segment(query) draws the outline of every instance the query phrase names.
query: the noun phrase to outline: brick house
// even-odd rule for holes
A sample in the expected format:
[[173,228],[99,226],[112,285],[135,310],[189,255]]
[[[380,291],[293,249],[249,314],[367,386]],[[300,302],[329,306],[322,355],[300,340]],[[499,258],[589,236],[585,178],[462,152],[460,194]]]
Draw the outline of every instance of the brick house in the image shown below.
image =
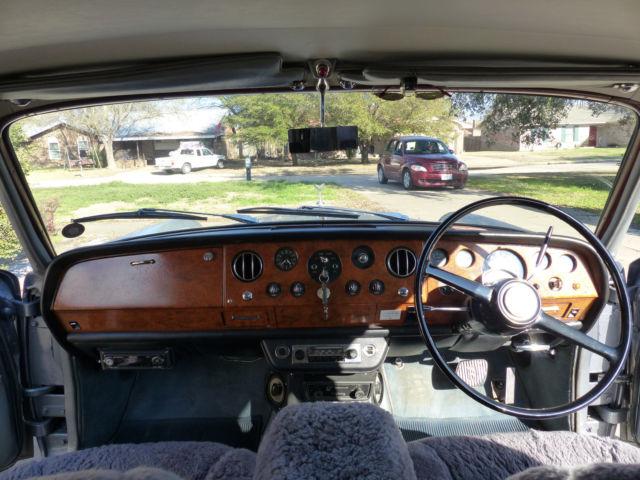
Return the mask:
[[546,140],[530,144],[523,142],[521,138],[513,135],[513,131],[509,129],[491,134],[482,132],[482,123],[467,133],[464,139],[464,151],[468,152],[485,150],[496,151],[526,151],[559,148],[592,147],[626,147],[628,141],[635,126],[635,122],[621,122],[623,115],[615,110],[607,111],[595,115],[588,107],[577,105],[570,108],[566,115],[558,124],[557,128],[547,129],[548,136]]
[[93,166],[99,150],[99,143],[88,132],[64,122],[59,122],[51,125],[29,129],[26,133],[33,147],[33,154],[31,158],[32,165],[42,167],[49,167],[54,166],[72,168]]

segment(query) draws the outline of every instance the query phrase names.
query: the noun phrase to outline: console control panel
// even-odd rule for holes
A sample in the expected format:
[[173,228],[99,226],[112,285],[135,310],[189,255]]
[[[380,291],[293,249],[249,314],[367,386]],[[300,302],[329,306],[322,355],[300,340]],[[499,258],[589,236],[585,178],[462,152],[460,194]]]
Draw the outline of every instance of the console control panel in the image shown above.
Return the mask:
[[385,337],[362,337],[354,338],[349,341],[342,341],[335,339],[266,339],[262,341],[262,346],[267,358],[274,368],[284,370],[329,370],[333,369],[361,371],[370,371],[380,367],[387,353],[388,345]]

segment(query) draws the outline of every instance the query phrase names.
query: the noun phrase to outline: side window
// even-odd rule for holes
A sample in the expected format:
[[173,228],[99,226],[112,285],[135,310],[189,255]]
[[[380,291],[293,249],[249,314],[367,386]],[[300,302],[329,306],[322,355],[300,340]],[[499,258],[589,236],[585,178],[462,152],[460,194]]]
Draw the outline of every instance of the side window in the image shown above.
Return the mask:
[[206,156],[211,156],[212,154],[212,152],[210,150],[206,149],[202,149],[202,154]]
[[391,140],[387,145],[386,147],[386,151],[389,153],[392,153],[394,149],[395,143],[396,142],[395,140]]
[[414,141],[409,141],[405,143],[405,153],[414,153],[416,150],[416,142]]
[[60,160],[61,158],[61,154],[60,145],[57,140],[52,139],[48,141],[48,155],[50,160]]
[[402,148],[403,142],[399,141],[398,141],[395,146],[394,153],[398,155],[402,155]]
[[78,154],[80,158],[88,158],[89,154],[89,144],[87,140],[85,139],[78,139],[77,142]]
[[197,156],[201,156],[202,155],[201,150],[196,150],[196,152]]
[[441,142],[437,142],[438,148],[439,153],[449,153],[449,151],[448,147]]

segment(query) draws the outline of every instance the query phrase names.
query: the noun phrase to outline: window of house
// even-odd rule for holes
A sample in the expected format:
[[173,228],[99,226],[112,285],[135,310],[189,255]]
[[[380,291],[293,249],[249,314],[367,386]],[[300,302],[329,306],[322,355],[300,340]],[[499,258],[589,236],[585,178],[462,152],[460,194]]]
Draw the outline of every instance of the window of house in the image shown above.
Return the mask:
[[49,140],[48,145],[48,151],[49,159],[52,160],[60,160],[61,158],[61,152],[59,143],[55,140]]
[[78,139],[77,142],[78,154],[80,158],[87,158],[89,155],[89,142],[85,139]]

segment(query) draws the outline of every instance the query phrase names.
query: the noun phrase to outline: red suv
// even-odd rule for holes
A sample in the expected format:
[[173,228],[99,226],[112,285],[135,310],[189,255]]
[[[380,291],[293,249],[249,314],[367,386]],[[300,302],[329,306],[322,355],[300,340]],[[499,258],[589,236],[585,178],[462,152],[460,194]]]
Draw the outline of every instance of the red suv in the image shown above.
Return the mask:
[[381,184],[385,184],[390,180],[401,181],[405,189],[409,190],[415,187],[436,187],[451,186],[459,189],[465,186],[468,176],[467,165],[459,160],[447,146],[442,141],[435,138],[423,136],[403,136],[392,139],[388,144],[385,151],[381,156],[377,167],[378,179]]

